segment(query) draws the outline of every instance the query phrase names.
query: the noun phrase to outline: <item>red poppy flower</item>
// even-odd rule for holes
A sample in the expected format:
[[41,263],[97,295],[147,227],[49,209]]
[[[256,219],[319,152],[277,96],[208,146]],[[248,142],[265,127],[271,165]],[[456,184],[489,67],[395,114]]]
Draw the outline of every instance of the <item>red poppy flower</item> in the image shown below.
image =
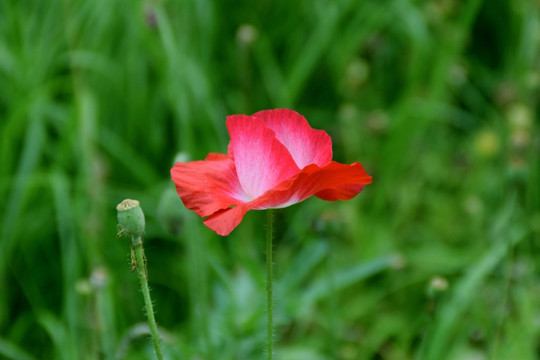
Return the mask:
[[177,191],[185,206],[203,217],[207,217],[204,221],[205,225],[220,235],[226,236],[240,223],[247,211],[285,207],[302,201],[313,195],[327,201],[348,200],[357,195],[372,180],[359,162],[347,165],[332,161],[332,146],[330,136],[324,131],[311,128],[305,118],[292,110],[284,109],[259,111],[251,116],[235,115],[227,116],[227,126],[231,139],[228,148],[228,155],[211,153],[204,160],[185,163],[177,162],[171,170],[171,176]]

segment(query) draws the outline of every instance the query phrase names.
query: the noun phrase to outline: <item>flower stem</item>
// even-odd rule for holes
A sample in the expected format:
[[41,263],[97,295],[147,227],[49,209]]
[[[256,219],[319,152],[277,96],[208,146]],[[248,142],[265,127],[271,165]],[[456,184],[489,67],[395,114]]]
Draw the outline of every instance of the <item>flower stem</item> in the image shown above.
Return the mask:
[[267,307],[267,359],[272,360],[273,354],[273,263],[272,259],[273,245],[272,246],[273,238],[273,210],[269,209],[267,212],[267,222],[266,255],[267,285],[266,283]]
[[154,314],[152,301],[150,295],[146,265],[146,259],[142,243],[142,236],[132,236],[132,247],[135,257],[132,261],[132,265],[136,269],[144,299],[147,318],[155,350],[158,360],[162,360],[163,358],[157,326]]

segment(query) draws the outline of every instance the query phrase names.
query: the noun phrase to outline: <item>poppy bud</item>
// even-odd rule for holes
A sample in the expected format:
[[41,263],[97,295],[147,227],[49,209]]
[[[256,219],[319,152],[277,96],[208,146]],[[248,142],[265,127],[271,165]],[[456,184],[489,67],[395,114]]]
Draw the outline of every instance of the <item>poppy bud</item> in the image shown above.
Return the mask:
[[98,289],[102,288],[107,284],[108,280],[108,276],[107,272],[104,268],[100,267],[96,267],[92,272],[89,281],[90,279],[90,284],[93,288]]
[[121,231],[131,236],[140,236],[144,233],[145,227],[145,220],[143,212],[140,206],[139,201],[135,200],[127,199],[117,205],[117,211],[118,223],[121,229]]
[[427,292],[428,297],[432,298],[432,299],[437,297],[443,293],[448,289],[449,285],[448,281],[445,277],[436,276],[431,279],[431,280],[426,290]]
[[497,133],[490,129],[486,129],[478,133],[474,142],[474,147],[477,154],[483,157],[488,158],[495,155],[499,152],[500,146],[500,142]]
[[368,80],[370,70],[368,62],[360,58],[355,59],[347,66],[345,74],[344,84],[347,88],[347,90],[351,90],[353,91],[358,89]]
[[530,108],[524,104],[516,103],[509,108],[507,115],[511,131],[530,130],[533,123],[533,116]]
[[242,45],[247,46],[251,45],[256,39],[257,37],[257,30],[253,25],[247,24],[243,24],[238,28],[236,36],[237,37],[237,41]]

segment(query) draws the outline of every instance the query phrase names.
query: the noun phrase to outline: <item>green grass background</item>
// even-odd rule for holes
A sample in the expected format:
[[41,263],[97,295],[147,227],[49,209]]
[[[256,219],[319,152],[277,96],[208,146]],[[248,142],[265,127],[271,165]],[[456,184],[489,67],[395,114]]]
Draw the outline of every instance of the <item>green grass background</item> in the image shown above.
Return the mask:
[[275,298],[277,358],[283,360],[380,359],[537,359],[540,355],[540,274],[538,269],[540,237],[540,151],[538,109],[540,82],[540,3],[535,0],[385,0],[297,1],[129,0],[59,1],[1,0],[0,5],[0,359],[144,359],[153,357],[136,277],[130,270],[129,239],[116,237],[116,204],[126,198],[139,199],[147,217],[145,244],[151,288],[168,359],[217,360],[263,358],[265,338],[264,289],[264,212],[252,211],[228,238],[218,237],[180,203],[168,173],[175,160],[202,159],[209,152],[225,152],[228,139],[225,116],[287,106],[305,115],[313,127],[326,130],[333,138],[335,160],[346,163],[361,161],[374,180],[355,200],[333,203],[313,199],[277,212],[275,250],[276,294]]

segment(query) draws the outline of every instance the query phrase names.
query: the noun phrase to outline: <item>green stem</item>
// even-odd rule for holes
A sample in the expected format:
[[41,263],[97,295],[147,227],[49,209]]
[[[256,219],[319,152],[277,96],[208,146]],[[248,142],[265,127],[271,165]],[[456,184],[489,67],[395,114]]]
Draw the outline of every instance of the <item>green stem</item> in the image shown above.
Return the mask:
[[157,326],[154,314],[152,301],[150,295],[146,265],[146,260],[142,243],[142,239],[139,235],[138,237],[132,237],[132,244],[135,257],[134,263],[140,283],[141,289],[143,294],[148,322],[154,346],[158,360],[162,360],[163,358]]
[[272,246],[273,238],[273,210],[271,209],[267,211],[267,217],[268,223],[266,243],[266,259],[267,281],[266,287],[267,297],[267,359],[272,360],[273,354],[273,263],[272,259],[273,245]]

